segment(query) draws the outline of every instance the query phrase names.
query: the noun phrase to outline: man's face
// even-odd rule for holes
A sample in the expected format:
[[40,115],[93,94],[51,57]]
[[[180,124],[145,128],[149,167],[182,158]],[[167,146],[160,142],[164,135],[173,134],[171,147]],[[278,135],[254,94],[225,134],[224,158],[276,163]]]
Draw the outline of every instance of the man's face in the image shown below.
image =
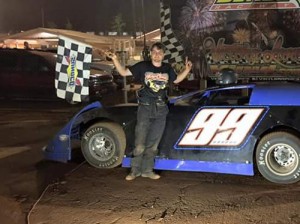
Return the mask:
[[151,52],[151,58],[153,62],[157,62],[158,63],[162,62],[162,61],[164,57],[164,51],[161,49],[156,48],[158,47],[154,47]]

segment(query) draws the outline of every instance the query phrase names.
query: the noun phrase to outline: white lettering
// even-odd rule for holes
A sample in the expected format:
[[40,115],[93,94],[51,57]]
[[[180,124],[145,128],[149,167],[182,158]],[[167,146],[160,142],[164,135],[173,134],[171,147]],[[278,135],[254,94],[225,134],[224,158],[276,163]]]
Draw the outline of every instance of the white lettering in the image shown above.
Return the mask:
[[198,112],[186,130],[178,144],[180,146],[237,146],[243,142],[260,116],[264,110],[263,108],[222,108],[220,109],[203,109]]

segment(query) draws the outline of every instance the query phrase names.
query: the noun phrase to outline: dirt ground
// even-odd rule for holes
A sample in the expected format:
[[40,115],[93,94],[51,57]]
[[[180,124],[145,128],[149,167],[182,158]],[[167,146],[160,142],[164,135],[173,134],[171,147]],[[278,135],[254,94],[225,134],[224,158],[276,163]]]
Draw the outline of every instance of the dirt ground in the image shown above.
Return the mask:
[[296,224],[300,223],[300,183],[289,185],[278,185],[268,182],[259,175],[254,177],[190,172],[160,171],[161,179],[155,180],[140,177],[132,181],[124,180],[129,169],[119,168],[103,170],[94,168],[83,162],[80,156],[68,164],[57,163],[44,161],[41,149],[68,119],[74,111],[70,110],[29,110],[18,109],[14,110],[0,110],[1,120],[0,130],[1,136],[0,149],[6,148],[10,150],[22,149],[22,152],[1,158],[0,169],[0,175],[2,182],[0,186],[0,224],[54,224],[58,223],[69,224],[116,224],[167,223],[177,224],[186,223],[222,223],[234,224],[246,223]]
[[84,164],[59,182],[53,184],[47,189],[39,202],[34,208],[29,216],[30,223],[40,224],[65,223],[79,224],[88,223],[95,224],[130,223],[134,224],[147,223],[172,223],[176,224],[187,223],[275,223],[300,223],[300,185],[282,186],[272,184],[259,177],[244,177],[227,175],[194,173],[188,173],[168,171],[161,172],[162,178],[158,180],[151,180],[140,177],[130,182],[124,180],[127,170],[123,168],[119,168],[111,170],[99,170]]

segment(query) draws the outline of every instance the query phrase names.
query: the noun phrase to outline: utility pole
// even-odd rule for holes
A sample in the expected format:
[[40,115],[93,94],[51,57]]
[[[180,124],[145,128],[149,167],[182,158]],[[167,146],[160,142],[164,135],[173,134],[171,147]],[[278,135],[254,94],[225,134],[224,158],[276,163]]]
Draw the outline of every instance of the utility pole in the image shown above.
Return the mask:
[[133,28],[133,38],[136,39],[136,7],[135,0],[131,0],[132,4],[132,14]]
[[[123,87],[124,103],[127,104],[128,102],[128,92],[126,76],[124,76],[123,79]],[[125,59],[125,53],[127,53],[123,50],[123,46],[122,48],[121,53],[121,64],[124,68],[126,66]]]
[[149,61],[150,59],[149,54],[150,56],[150,53],[147,45],[146,44],[146,36],[144,35],[146,35],[145,31],[146,33],[145,24],[145,17],[144,4],[144,0],[141,0],[142,12],[142,19],[143,27],[144,43],[144,48],[142,54],[143,54],[143,58],[145,61]]
[[144,12],[145,14],[144,9],[144,0],[141,0],[142,12],[142,19],[143,27],[144,41],[144,48],[146,46],[146,42],[145,31],[145,17]]
[[44,9],[42,5],[41,11],[42,23],[42,27],[44,28],[45,27],[44,14]]

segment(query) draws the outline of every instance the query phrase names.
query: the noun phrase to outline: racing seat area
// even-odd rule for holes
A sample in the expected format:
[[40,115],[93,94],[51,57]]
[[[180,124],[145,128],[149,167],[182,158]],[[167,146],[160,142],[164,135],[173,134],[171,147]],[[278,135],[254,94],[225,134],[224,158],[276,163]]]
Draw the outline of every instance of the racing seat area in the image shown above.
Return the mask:
[[250,96],[252,91],[251,89],[244,90],[246,89],[223,89],[225,90],[220,90],[213,92],[212,93],[209,98],[207,102],[207,105],[212,106],[226,106],[228,105],[233,106],[248,105],[250,100]]
[[223,106],[230,105],[228,102],[224,101],[215,101],[211,102],[211,105],[218,106]]
[[238,97],[240,98],[235,97],[229,98],[231,99],[215,100],[211,101],[210,105],[220,106],[224,106],[229,105],[233,106],[240,105],[247,105],[249,104],[249,100],[250,98],[246,96],[242,97]]
[[240,105],[248,105],[249,103],[250,98],[247,96],[243,96],[245,97],[242,97],[237,100],[237,104]]

